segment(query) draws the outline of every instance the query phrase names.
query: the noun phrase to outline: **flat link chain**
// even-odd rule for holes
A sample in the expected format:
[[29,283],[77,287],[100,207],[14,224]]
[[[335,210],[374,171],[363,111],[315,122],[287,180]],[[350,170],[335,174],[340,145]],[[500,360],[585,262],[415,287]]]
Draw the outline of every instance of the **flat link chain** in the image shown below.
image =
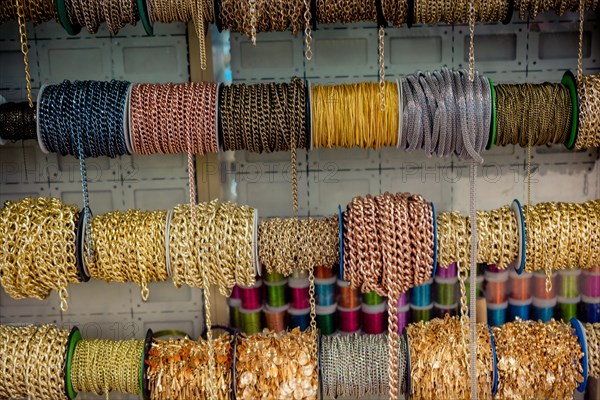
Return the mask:
[[385,30],[383,26],[379,26],[378,33],[379,65],[379,77],[380,99],[380,111],[384,112],[386,108],[385,89],[385,34]]
[[17,10],[21,48],[23,56],[24,67],[26,83],[27,97],[30,108],[33,108],[32,90],[31,81],[30,71],[29,66],[29,59],[28,55],[29,51],[27,35],[25,13],[24,6],[21,2],[21,0],[14,0]]
[[304,0],[304,6],[305,10],[304,14],[305,24],[304,35],[305,33],[305,57],[308,61],[312,60],[313,54],[312,47],[311,49],[312,41],[311,18],[312,18],[311,14],[310,5],[308,0]]

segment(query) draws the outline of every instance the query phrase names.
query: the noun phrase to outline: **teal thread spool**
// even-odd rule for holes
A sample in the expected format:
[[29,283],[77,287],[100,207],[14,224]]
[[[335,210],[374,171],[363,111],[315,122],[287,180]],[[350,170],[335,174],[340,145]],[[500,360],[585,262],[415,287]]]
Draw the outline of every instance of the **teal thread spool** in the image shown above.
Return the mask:
[[430,305],[432,302],[431,294],[432,280],[429,280],[423,284],[410,289],[409,299],[410,297],[410,304],[420,307],[424,307]]
[[581,270],[562,270],[558,272],[558,278],[559,286],[557,296],[564,298],[575,298],[579,296],[579,292],[578,281],[581,274]]
[[378,295],[375,291],[370,291],[372,292],[364,293],[362,294],[363,302],[364,304],[371,305],[377,305],[383,303],[384,300],[383,297]]
[[302,309],[295,309],[290,307],[288,310],[289,320],[289,325],[291,330],[297,327],[302,331],[304,331],[309,327],[310,321],[310,308]]
[[287,298],[286,293],[287,285],[287,280],[275,282],[265,281],[267,296],[267,302],[269,306],[274,307],[281,307],[287,304]]
[[332,277],[330,278],[321,279],[317,278],[315,280],[315,300],[317,306],[329,306],[333,305],[336,301],[336,292],[335,292],[337,277]]
[[256,310],[246,310],[240,307],[240,311],[242,330],[247,334],[252,334],[259,333],[262,329],[262,307]]
[[551,299],[540,299],[534,297],[532,304],[532,319],[536,321],[540,321],[545,323],[553,318],[557,302],[557,298],[555,297]]
[[499,304],[487,303],[487,312],[488,324],[492,326],[498,326],[502,325],[506,323],[508,307],[508,301]]
[[229,323],[231,327],[238,329],[242,329],[241,317],[240,312],[241,305],[241,301],[242,300],[238,299],[228,298],[229,312]]
[[556,310],[556,317],[564,322],[569,322],[573,318],[577,318],[577,310],[580,300],[580,296],[573,298],[564,298],[559,296],[557,305]]
[[434,283],[435,289],[434,302],[440,305],[447,306],[452,305],[456,303],[458,298],[457,294],[458,280],[457,278],[440,278],[436,277]]
[[336,313],[337,309],[337,303],[329,306],[316,306],[316,320],[317,326],[320,332],[324,335],[330,335],[337,331],[337,317]]

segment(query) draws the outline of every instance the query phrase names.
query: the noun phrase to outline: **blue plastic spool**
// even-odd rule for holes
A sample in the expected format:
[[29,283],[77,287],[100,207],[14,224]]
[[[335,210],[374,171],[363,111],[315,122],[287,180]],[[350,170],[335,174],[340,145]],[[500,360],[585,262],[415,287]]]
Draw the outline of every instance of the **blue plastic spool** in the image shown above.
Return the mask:
[[338,205],[339,227],[339,247],[340,259],[339,263],[340,271],[340,279],[344,280],[344,256],[343,233],[343,214],[341,205]]
[[497,394],[499,382],[499,378],[498,365],[496,347],[493,332],[489,323],[487,326],[489,331],[492,350],[493,360],[493,375],[492,392],[492,396],[495,396]]
[[430,281],[422,285],[414,287],[410,289],[410,303],[415,306],[422,307],[430,305],[432,303],[431,292],[432,283]]
[[431,277],[435,277],[436,276],[437,266],[437,248],[438,244],[437,225],[437,221],[435,207],[433,202],[431,202],[432,213],[433,217],[433,226],[434,232],[433,230],[434,238],[433,259],[433,268],[432,272]]
[[301,331],[305,331],[308,327],[310,323],[310,315],[308,310],[304,313],[292,312],[292,308],[288,310],[289,318],[289,324],[291,329],[298,327]]
[[588,376],[588,355],[587,340],[583,326],[581,322],[575,318],[571,318],[570,322],[575,331],[574,333],[577,337],[582,349],[583,355],[582,361],[581,359],[583,374],[582,372],[583,382],[576,388],[580,393],[584,392],[587,384]]

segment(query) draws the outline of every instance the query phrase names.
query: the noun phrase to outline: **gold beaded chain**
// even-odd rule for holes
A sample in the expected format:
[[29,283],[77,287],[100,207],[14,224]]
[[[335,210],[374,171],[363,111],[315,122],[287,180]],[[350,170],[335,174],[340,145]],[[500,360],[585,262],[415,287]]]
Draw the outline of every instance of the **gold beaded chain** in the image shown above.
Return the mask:
[[23,55],[24,68],[25,74],[27,94],[28,101],[31,108],[33,108],[32,89],[31,83],[31,79],[29,67],[29,56],[28,58],[29,49],[27,35],[25,14],[24,7],[20,0],[14,0],[17,11],[18,18],[20,39],[21,45],[21,51]]
[[106,394],[107,400],[111,391],[133,394],[140,394],[140,376],[142,357],[144,350],[144,340],[102,340],[96,339],[92,340],[82,339],[76,345],[73,357],[71,376],[73,389],[78,392],[93,393],[97,395]]

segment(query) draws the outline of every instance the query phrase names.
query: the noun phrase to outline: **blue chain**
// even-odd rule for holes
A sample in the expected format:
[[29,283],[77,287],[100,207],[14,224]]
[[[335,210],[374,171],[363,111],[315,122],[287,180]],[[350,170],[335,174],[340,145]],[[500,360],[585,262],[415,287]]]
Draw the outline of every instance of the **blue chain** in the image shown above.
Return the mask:
[[73,155],[79,159],[84,207],[86,237],[89,257],[92,257],[91,209],[89,203],[86,157],[108,156],[112,158],[129,153],[126,146],[124,127],[124,112],[130,82],[112,80],[111,82],[87,81],[76,81],[72,83],[66,80],[59,84],[46,86],[42,93],[39,105],[39,121],[41,142],[48,151],[66,155]]

